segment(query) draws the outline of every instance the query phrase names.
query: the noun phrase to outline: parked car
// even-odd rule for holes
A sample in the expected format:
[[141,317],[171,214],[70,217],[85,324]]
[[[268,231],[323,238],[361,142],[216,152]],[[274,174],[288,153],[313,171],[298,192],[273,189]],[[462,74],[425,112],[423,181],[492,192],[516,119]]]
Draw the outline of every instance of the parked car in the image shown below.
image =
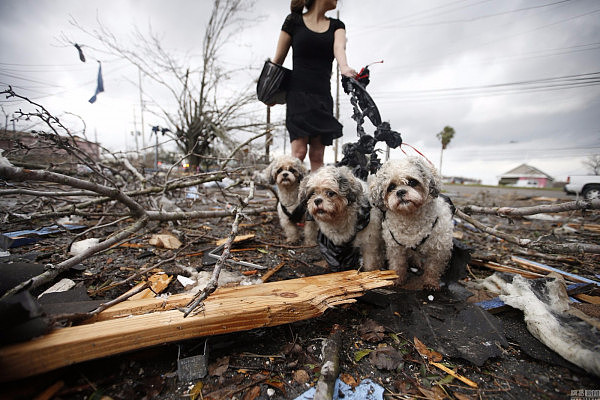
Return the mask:
[[567,178],[567,182],[564,187],[564,191],[569,194],[582,196],[586,200],[596,199],[600,199],[600,175],[579,175],[577,176],[570,176]]

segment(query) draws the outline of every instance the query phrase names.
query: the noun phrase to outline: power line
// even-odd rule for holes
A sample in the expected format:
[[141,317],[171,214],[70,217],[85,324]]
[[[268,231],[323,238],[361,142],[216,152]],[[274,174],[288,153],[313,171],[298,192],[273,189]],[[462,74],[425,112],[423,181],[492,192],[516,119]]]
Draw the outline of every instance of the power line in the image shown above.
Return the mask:
[[505,95],[510,94],[572,89],[600,85],[600,72],[592,72],[580,74],[503,83],[484,85],[447,88],[436,89],[396,91],[379,91],[373,92],[373,97],[381,99],[385,102],[390,100],[394,101],[409,100],[426,100],[445,99],[478,96]]
[[386,26],[379,26],[383,29],[395,28],[421,27],[430,26],[436,26],[452,24],[463,23],[468,23],[490,18],[506,15],[529,10],[542,8],[552,6],[559,4],[568,2],[573,0],[563,0],[555,2],[536,6],[520,8],[497,13],[472,17],[461,19],[441,21],[436,21],[428,23],[423,23],[419,24],[413,23],[409,23],[405,25],[399,24],[394,24]]

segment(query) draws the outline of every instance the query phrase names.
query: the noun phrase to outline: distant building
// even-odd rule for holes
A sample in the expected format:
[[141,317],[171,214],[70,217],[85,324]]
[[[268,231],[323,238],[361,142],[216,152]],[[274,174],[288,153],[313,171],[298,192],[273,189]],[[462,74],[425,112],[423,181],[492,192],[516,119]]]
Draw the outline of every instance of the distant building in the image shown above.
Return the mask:
[[[56,165],[69,163],[74,164],[81,163],[73,156],[69,155],[66,151],[50,141],[30,132],[10,131],[0,131],[0,149],[4,150],[3,155],[7,157],[11,162],[16,163],[46,165],[51,164]],[[67,146],[76,147],[92,160],[99,161],[100,157],[100,144],[88,141],[79,137],[60,136],[60,140]]]
[[547,187],[551,187],[554,180],[552,177],[536,168],[526,164],[522,164],[517,167],[501,175],[499,180],[498,185],[528,187],[538,187],[542,188]]
[[452,184],[478,185],[482,183],[480,179],[467,178],[465,177],[447,176],[442,177],[443,183]]

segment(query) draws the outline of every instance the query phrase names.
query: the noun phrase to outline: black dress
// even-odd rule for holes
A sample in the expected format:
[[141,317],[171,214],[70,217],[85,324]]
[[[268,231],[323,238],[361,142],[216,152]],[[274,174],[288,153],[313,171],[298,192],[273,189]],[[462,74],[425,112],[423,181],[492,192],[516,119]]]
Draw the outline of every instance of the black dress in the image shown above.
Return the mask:
[[281,29],[291,35],[292,41],[291,46],[293,50],[293,68],[286,101],[286,126],[290,135],[290,141],[303,137],[321,136],[321,143],[326,146],[332,144],[333,140],[342,136],[342,126],[333,115],[333,100],[331,94],[330,82],[332,73],[334,33],[337,29],[345,29],[345,25],[338,19],[329,18],[330,22],[329,28],[326,32],[318,33],[307,28],[300,13],[291,13],[286,19]]

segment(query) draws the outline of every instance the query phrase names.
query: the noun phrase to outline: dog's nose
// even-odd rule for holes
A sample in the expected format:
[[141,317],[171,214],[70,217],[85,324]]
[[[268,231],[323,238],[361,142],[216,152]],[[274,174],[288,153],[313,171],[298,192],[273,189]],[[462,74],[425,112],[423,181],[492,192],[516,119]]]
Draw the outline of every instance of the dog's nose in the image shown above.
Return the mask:
[[318,206],[319,205],[324,201],[320,198],[316,198],[314,201],[314,204]]
[[283,177],[287,177],[288,176],[288,172],[283,172],[282,175]]
[[397,197],[401,198],[408,192],[405,189],[401,189],[396,192]]

